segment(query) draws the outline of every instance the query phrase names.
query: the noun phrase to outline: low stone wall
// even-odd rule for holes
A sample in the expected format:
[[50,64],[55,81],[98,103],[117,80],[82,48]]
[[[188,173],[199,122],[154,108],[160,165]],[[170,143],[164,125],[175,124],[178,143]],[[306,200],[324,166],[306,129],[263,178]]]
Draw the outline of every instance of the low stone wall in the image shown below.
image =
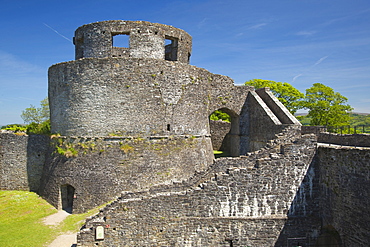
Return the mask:
[[10,132],[8,133],[0,133],[0,190],[28,190],[36,192],[38,191],[47,149],[48,149],[48,145],[49,137],[42,135],[30,135],[30,136],[23,134],[18,135]]
[[314,134],[319,135],[319,133],[324,132],[328,131],[327,130],[325,126],[301,126],[301,133],[302,135],[307,134]]
[[348,146],[369,147],[370,147],[370,135],[368,134],[338,134],[330,133],[324,132],[326,133],[320,133],[318,136],[318,142],[325,143],[335,144],[339,145]]

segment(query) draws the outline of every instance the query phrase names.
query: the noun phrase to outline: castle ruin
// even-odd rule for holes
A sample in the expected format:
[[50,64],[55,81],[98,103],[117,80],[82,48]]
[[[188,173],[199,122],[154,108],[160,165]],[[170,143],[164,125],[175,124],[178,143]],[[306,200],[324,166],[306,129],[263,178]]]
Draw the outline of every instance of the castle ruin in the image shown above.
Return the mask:
[[[106,21],[84,25],[76,30],[74,39],[76,60],[57,64],[49,67],[49,97],[52,132],[60,134],[49,138],[42,136],[18,136],[8,133],[0,134],[0,166],[2,173],[1,189],[23,189],[35,191],[57,208],[74,213],[81,213],[107,202],[111,202],[95,216],[88,219],[78,235],[78,246],[329,246],[364,246],[370,241],[368,216],[358,216],[369,209],[369,148],[332,145],[317,143],[324,135],[302,134],[300,124],[267,88],[255,90],[252,86],[236,86],[230,77],[215,74],[189,64],[192,46],[191,36],[184,31],[171,26],[141,21]],[[210,121],[209,116],[216,110],[221,110],[231,115],[231,123],[224,128],[224,123]],[[213,149],[222,149],[229,157],[215,159]],[[125,37],[129,42],[124,46],[117,46],[115,39]],[[368,136],[363,136],[363,147],[370,143]],[[332,136],[324,141],[329,144]]]

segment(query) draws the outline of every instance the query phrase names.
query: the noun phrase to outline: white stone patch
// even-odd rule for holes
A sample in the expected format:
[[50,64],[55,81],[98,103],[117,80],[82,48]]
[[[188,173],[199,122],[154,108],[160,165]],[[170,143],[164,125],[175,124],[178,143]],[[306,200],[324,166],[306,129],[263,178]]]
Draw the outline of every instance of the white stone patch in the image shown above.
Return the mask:
[[249,205],[249,199],[246,193],[245,198],[245,200],[243,202],[243,207],[242,205],[243,210],[242,215],[239,216],[243,216],[246,217],[251,216],[251,207]]
[[228,197],[226,197],[226,201],[224,202],[220,202],[220,211],[219,216],[224,217],[228,217],[229,215],[230,209]]
[[271,212],[271,207],[268,205],[266,196],[264,196],[262,200],[263,209],[262,209],[265,213],[266,216],[270,216],[272,211]]
[[260,216],[259,215],[258,200],[255,196],[253,199],[252,214],[252,216],[256,217]]

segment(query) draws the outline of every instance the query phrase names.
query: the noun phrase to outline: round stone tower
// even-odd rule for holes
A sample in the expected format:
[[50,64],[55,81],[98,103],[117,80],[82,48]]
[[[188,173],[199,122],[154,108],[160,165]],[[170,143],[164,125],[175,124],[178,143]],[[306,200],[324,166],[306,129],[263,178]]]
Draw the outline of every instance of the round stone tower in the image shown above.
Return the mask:
[[[51,132],[61,134],[59,148],[70,152],[75,151],[73,156],[53,158],[47,168],[41,187],[41,194],[52,204],[59,207],[73,207],[74,212],[81,212],[113,199],[122,191],[146,189],[153,185],[164,184],[186,180],[197,172],[206,170],[213,162],[214,158],[210,133],[209,115],[217,109],[226,110],[232,118],[231,129],[227,137],[230,155],[239,156],[239,117],[249,91],[248,87],[235,87],[232,79],[226,76],[213,74],[204,69],[189,65],[192,41],[191,36],[182,30],[170,26],[140,21],[105,21],[85,25],[76,29],[74,41],[76,51],[75,60],[54,65],[49,68],[49,101],[51,117]],[[57,156],[66,152],[55,152]]]
[[[214,110],[225,107],[238,112],[240,107],[229,106],[224,104],[231,102],[231,97],[223,94],[230,94],[230,90],[234,90],[233,80],[225,76],[215,75],[203,69],[189,65],[192,41],[191,36],[184,31],[167,25],[138,21],[105,21],[84,25],[76,30],[74,40],[76,52],[76,60],[51,66],[49,70],[49,94],[52,132],[67,136],[104,136],[118,132],[123,135],[136,136],[183,135],[210,135],[209,116]],[[126,40],[126,44],[119,44],[122,38]]]

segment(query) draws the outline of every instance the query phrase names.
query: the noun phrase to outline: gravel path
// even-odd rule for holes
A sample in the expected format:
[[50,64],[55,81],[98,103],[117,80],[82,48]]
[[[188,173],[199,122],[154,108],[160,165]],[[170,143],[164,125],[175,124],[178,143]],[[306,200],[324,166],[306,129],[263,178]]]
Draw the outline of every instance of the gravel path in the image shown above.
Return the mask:
[[[76,246],[77,241],[76,237],[78,233],[68,232],[64,234],[57,237],[48,247],[71,247]],[[49,216],[45,217],[43,221],[45,225],[57,225],[63,221],[70,214],[63,210],[61,210],[56,213]]]

